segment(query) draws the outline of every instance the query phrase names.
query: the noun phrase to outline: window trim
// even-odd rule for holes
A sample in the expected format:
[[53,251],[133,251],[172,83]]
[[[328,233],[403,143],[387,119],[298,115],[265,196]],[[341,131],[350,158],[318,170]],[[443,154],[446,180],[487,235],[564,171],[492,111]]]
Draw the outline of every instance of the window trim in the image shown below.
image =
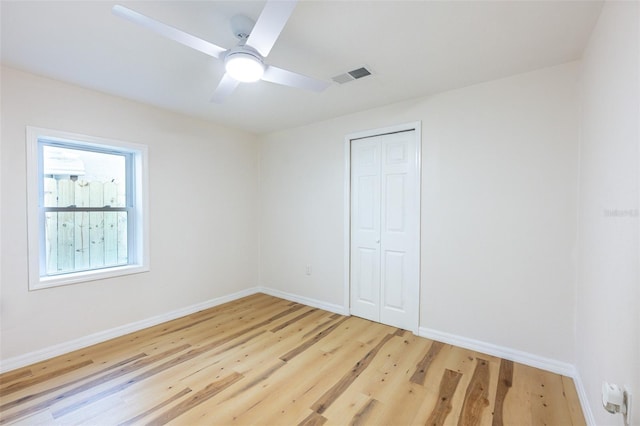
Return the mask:
[[[148,176],[148,149],[145,145],[30,126],[26,126],[27,160],[27,195],[29,291],[115,277],[149,271]],[[76,144],[97,150],[130,153],[132,158],[133,181],[128,183],[133,191],[133,214],[131,215],[133,231],[127,233],[133,236],[129,250],[130,264],[122,265],[84,271],[72,272],[53,275],[41,275],[44,262],[43,256],[44,250],[42,246],[44,241],[42,237],[43,206],[39,205],[43,197],[40,181],[42,171],[39,144],[41,139],[52,142],[59,142],[63,144]]]

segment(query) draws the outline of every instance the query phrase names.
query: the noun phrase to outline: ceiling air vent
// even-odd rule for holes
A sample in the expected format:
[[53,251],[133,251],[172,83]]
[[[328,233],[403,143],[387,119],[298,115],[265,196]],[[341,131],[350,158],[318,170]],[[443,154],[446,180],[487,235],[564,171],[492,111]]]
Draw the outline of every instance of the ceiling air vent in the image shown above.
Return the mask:
[[342,84],[358,79],[368,76],[372,74],[368,69],[364,67],[360,67],[360,68],[332,77],[332,80],[340,84]]

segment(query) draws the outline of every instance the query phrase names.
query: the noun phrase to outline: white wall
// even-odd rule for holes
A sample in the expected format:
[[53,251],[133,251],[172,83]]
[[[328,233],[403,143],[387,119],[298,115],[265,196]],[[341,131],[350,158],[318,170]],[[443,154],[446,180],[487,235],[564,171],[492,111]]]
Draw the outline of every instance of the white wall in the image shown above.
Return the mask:
[[[518,350],[564,362],[573,363],[574,305],[578,143],[577,63],[572,63],[423,98],[264,136],[261,157],[261,284],[281,291],[337,305],[344,305],[344,207],[344,137],[351,132],[422,120],[422,231],[421,326]],[[312,276],[305,276],[306,264],[312,265]]]
[[580,258],[578,272],[576,337],[576,361],[597,425],[623,425],[621,416],[613,416],[602,410],[600,395],[602,380],[630,386],[635,396],[634,424],[640,425],[640,291],[638,263],[639,253],[638,244],[640,219],[638,215],[640,118],[640,49],[639,40],[640,2],[606,2],[584,55],[582,74],[581,158],[579,236]]
[[[259,151],[255,136],[56,81],[39,77],[9,68],[2,68],[1,199],[2,254],[0,283],[1,345],[0,358],[4,360],[109,329],[160,315],[252,287],[258,284],[258,249],[255,242],[257,236]],[[151,271],[143,274],[29,292],[27,278],[27,252],[25,162],[25,125],[48,128],[145,144],[149,146]]]

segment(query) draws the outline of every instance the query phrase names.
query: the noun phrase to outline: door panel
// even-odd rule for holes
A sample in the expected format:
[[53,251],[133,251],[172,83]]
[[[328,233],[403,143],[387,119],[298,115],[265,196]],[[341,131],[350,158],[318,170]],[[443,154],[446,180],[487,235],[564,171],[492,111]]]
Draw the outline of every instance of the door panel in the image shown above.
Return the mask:
[[351,236],[351,269],[350,273],[351,289],[351,311],[355,315],[375,321],[380,321],[379,307],[380,303],[380,244],[380,207],[380,144],[372,144],[361,141],[353,141],[352,146],[351,211],[352,215]]
[[[408,160],[407,153],[407,144],[402,141],[398,142],[394,141],[386,141],[386,156],[385,160],[388,165],[397,164],[406,164]],[[395,134],[388,136],[395,136]]]
[[357,185],[358,189],[358,196],[357,205],[358,219],[356,223],[360,231],[376,231],[375,227],[376,223],[375,216],[378,186],[377,185],[378,176],[359,176]]
[[381,287],[380,321],[386,324],[417,331],[418,317],[419,279],[419,183],[416,131],[386,135],[382,142],[381,177],[385,183],[381,196],[383,212],[381,223],[381,249],[384,254]]
[[404,232],[404,223],[406,214],[405,209],[405,174],[389,174],[385,176],[385,182],[384,193],[386,194],[384,207],[386,232]]
[[383,291],[384,309],[388,309],[403,310],[405,305],[404,296],[405,255],[404,252],[386,250],[384,253],[384,286]]
[[372,305],[376,305],[378,300],[377,293],[378,291],[377,284],[379,280],[377,276],[379,268],[379,264],[377,260],[379,251],[365,248],[359,248],[355,266],[357,270],[356,277],[360,285],[357,286],[358,290],[358,300]]

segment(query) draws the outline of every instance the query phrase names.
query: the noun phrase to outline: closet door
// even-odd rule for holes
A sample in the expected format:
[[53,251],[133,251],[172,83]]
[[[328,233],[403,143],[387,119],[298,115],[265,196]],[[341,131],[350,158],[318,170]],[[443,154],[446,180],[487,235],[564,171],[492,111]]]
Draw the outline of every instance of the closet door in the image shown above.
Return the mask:
[[417,331],[419,295],[419,214],[420,210],[419,199],[419,178],[416,145],[416,131],[389,134],[383,137],[381,152],[381,252],[380,322],[406,329]]
[[380,191],[381,136],[352,141],[351,146],[351,270],[351,314],[375,321],[380,321],[380,213],[381,197]]
[[361,139],[352,141],[351,159],[351,190],[351,313],[368,319],[411,330],[417,331],[418,317],[419,271],[419,173],[416,131],[406,131]]

